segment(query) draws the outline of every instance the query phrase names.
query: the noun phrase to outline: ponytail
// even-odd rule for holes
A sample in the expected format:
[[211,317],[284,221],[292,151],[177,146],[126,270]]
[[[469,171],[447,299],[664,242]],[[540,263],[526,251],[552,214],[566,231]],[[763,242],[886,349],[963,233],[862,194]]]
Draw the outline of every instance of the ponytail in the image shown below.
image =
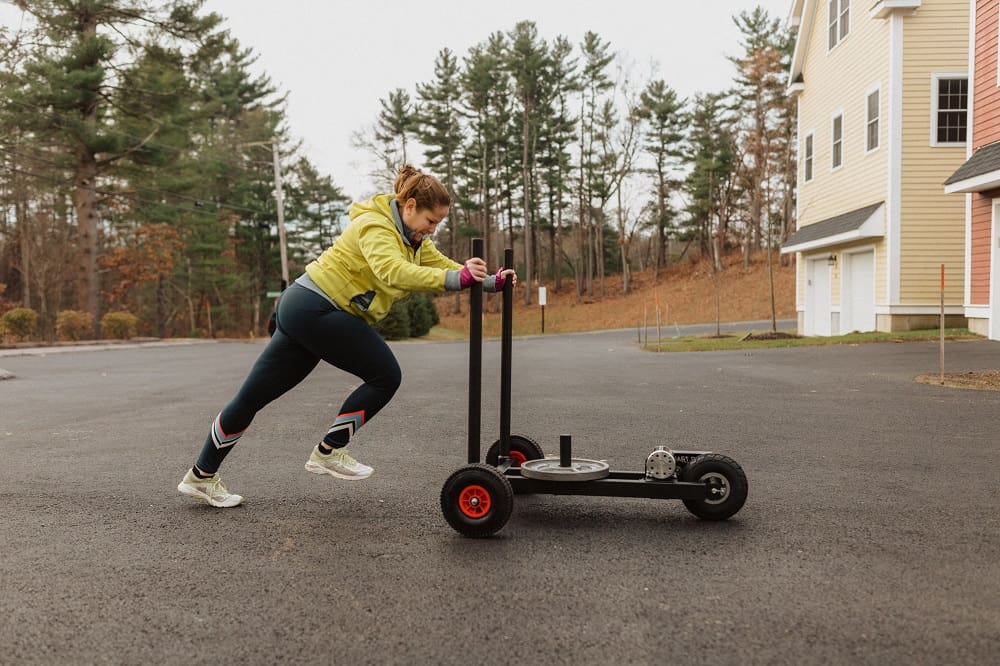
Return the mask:
[[444,185],[433,175],[425,173],[409,164],[404,164],[399,171],[394,186],[395,199],[402,205],[411,198],[415,199],[418,209],[427,210],[434,210],[442,206],[451,206],[451,197]]

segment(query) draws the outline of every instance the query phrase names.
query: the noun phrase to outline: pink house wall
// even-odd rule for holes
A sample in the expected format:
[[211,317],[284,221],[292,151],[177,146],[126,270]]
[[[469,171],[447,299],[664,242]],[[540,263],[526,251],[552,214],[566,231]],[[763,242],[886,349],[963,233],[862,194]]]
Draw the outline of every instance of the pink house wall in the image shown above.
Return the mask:
[[[1000,140],[1000,87],[998,83],[998,21],[1000,14],[997,0],[977,0],[975,24],[975,62],[973,76],[973,115],[971,124],[973,151]],[[972,193],[970,280],[970,305],[989,305],[991,232],[992,220],[992,199],[1000,195],[1000,190]]]

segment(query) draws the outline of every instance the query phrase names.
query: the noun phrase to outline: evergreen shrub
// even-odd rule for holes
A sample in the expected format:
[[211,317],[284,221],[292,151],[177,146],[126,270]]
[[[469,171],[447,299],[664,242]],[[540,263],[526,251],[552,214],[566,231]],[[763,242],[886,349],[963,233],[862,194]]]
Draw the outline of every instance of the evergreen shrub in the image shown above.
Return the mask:
[[385,340],[398,340],[410,337],[410,331],[411,325],[409,307],[406,299],[394,303],[386,317],[375,325],[376,331],[380,333]]
[[426,293],[418,293],[412,295],[407,301],[410,318],[410,330],[409,337],[421,337],[427,334],[440,320],[432,296]]

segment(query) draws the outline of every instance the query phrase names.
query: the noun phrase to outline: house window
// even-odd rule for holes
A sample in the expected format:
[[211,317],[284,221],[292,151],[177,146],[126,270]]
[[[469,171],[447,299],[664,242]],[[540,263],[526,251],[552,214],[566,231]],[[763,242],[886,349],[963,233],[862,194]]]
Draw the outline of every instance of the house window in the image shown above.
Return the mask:
[[876,89],[867,95],[866,109],[866,151],[873,151],[879,147],[880,102],[880,91]]
[[804,150],[803,167],[804,173],[803,177],[805,182],[810,182],[813,178],[814,137],[812,133],[805,136],[804,145]]
[[832,139],[831,143],[832,163],[832,168],[835,169],[843,165],[843,118],[842,114],[834,117],[832,123]]
[[850,26],[850,0],[828,0],[829,20],[829,34],[828,48],[832,49],[846,37],[849,32]]
[[944,77],[936,78],[934,125],[934,133],[933,138],[935,144],[946,144],[965,143],[967,135],[968,89],[968,78],[964,77]]

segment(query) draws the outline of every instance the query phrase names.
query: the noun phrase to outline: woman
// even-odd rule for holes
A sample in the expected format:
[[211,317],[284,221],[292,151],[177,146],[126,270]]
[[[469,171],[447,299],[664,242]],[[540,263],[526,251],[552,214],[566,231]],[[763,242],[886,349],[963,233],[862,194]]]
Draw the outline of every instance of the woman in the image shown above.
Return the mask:
[[374,469],[355,460],[346,449],[351,437],[389,402],[401,382],[401,370],[389,347],[371,325],[386,316],[393,302],[412,292],[458,291],[481,281],[486,291],[500,291],[508,277],[517,282],[513,269],[501,269],[491,276],[483,259],[471,258],[462,265],[442,255],[429,238],[449,211],[451,200],[447,189],[434,177],[406,164],[398,173],[393,193],[350,206],[351,223],[333,245],[306,267],[306,272],[282,294],[277,307],[276,330],[238,393],[216,417],[197,461],[177,487],[180,492],[216,507],[236,507],[244,498],[228,491],[217,474],[219,466],[245,431],[258,411],[302,381],[321,360],[360,377],[364,383],[348,396],[325,436],[314,448],[304,468],[311,472],[349,480],[366,479]]

